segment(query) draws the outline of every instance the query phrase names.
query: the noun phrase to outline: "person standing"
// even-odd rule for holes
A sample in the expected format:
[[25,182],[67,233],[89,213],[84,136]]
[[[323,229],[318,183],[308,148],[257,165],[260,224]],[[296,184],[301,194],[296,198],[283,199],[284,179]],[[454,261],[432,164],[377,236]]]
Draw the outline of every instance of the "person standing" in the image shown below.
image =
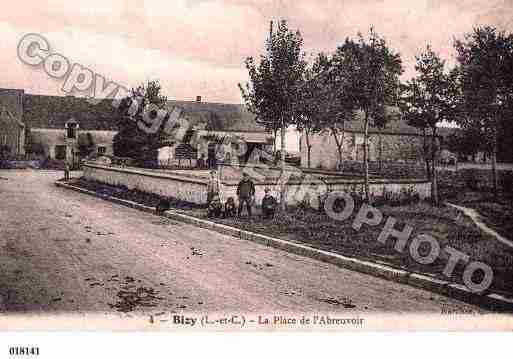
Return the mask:
[[237,194],[239,202],[238,213],[239,218],[242,214],[244,203],[246,206],[247,211],[250,218],[251,216],[251,208],[253,200],[255,193],[255,187],[253,182],[247,173],[243,173],[243,176],[237,187]]
[[206,163],[205,162],[205,156],[206,155],[202,154],[201,155],[197,162],[197,168],[202,169],[207,167]]
[[64,178],[66,181],[70,180],[70,167],[68,162],[66,160],[64,170]]
[[220,186],[219,181],[216,170],[212,170],[211,172],[210,170],[210,177],[209,182],[207,185],[207,204],[209,205],[212,200],[215,196],[219,196],[220,192]]

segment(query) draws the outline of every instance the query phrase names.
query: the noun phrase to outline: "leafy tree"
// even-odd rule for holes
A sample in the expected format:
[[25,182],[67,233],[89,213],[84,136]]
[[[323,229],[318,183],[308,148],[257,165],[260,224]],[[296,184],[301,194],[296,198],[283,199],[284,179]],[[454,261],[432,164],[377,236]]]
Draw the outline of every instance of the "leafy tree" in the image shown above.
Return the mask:
[[11,148],[7,145],[0,145],[0,159],[5,159],[9,158],[11,152]]
[[399,77],[403,71],[400,55],[389,48],[385,40],[378,35],[371,27],[369,39],[365,39],[360,33],[357,40],[347,39],[344,44],[337,49],[331,60],[334,69],[331,77],[335,84],[337,94],[341,99],[345,114],[354,113],[358,110],[363,111],[364,133],[364,177],[365,197],[366,201],[370,202],[369,185],[369,167],[368,160],[369,126],[382,127],[391,119],[386,108],[397,103],[397,95],[399,91]]
[[26,154],[41,155],[45,154],[44,153],[44,147],[41,143],[37,142],[34,142],[34,138],[32,134],[31,127],[27,124],[25,124],[25,144],[24,142],[25,150]]
[[504,162],[513,163],[513,121],[509,119],[513,118],[513,102],[508,107],[507,113],[505,112],[504,118],[501,118],[500,128],[498,132],[498,140],[497,138],[498,146],[497,161]]
[[399,103],[403,117],[403,118],[409,125],[421,130],[423,140],[422,151],[426,169],[427,178],[430,180],[432,179],[429,157],[428,130],[428,126],[422,115],[410,107],[409,101],[413,100],[415,98],[418,87],[416,79],[412,79],[406,84],[401,87],[402,98],[400,103]]
[[136,159],[141,164],[147,166],[153,166],[157,164],[158,150],[160,146],[160,132],[161,124],[157,119],[161,114],[159,111],[163,109],[168,99],[161,94],[161,87],[158,81],[151,81],[146,84],[131,90],[131,94],[126,98],[122,100],[118,108],[118,124],[119,132],[114,136],[113,143],[113,148],[115,156],[124,157],[130,157]]
[[461,117],[458,121],[463,128],[479,131],[482,144],[491,155],[492,179],[494,195],[497,195],[498,187],[496,160],[498,145],[498,133],[501,127],[501,121],[509,120],[508,111],[513,99],[513,37],[492,27],[475,27],[472,32],[465,35],[464,39],[455,41],[454,45],[458,53],[459,71],[463,97],[463,111],[466,115]]
[[298,130],[303,132],[307,148],[307,167],[311,168],[311,149],[310,136],[321,131],[325,128],[329,128],[329,130],[334,137],[339,153],[339,166],[342,162],[343,129],[341,139],[339,135],[339,127],[343,127],[344,118],[337,110],[338,99],[330,86],[330,82],[328,77],[331,71],[329,58],[321,52],[315,59],[312,65],[305,70],[304,77],[304,81],[301,88],[301,96],[300,107],[301,115],[296,118],[296,125]]
[[437,126],[444,121],[454,121],[457,106],[455,82],[452,75],[445,70],[445,62],[432,49],[428,45],[426,51],[416,58],[417,62],[415,66],[418,75],[407,83],[404,89],[401,105],[405,119],[409,124],[422,130],[424,138],[424,150],[427,150],[426,140],[427,129],[431,135],[430,153],[431,167],[429,173],[432,185],[432,198],[434,203],[438,203],[438,193],[437,186],[436,165],[439,148],[439,144],[437,141]]
[[29,125],[27,124],[25,124],[24,133],[24,145],[26,153],[33,153],[32,148],[33,142],[33,138],[31,129]]
[[78,145],[79,155],[82,159],[90,155],[94,150],[94,140],[92,134],[88,132],[84,134],[80,134],[78,138]]
[[347,76],[345,72],[347,68],[334,61],[337,61],[336,55],[330,58],[320,55],[314,64],[318,73],[320,89],[317,100],[318,106],[318,121],[321,127],[327,131],[334,139],[337,148],[338,156],[338,169],[343,170],[343,147],[345,139],[345,134],[346,122],[354,119],[355,112],[354,107],[344,92],[344,87]]
[[475,131],[470,131],[467,129],[461,129],[461,130],[448,136],[446,140],[446,144],[449,151],[456,153],[460,157],[475,156],[479,150],[480,136],[479,132]]
[[[243,98],[249,111],[255,114],[257,122],[276,133],[280,128],[281,136],[281,163],[283,176],[285,171],[285,133],[288,126],[294,123],[294,119],[301,115],[298,103],[301,97],[300,90],[306,65],[302,51],[303,40],[299,31],[294,32],[289,30],[286,21],[282,20],[278,24],[276,32],[271,21],[269,36],[266,41],[265,52],[260,58],[258,65],[252,57],[247,58],[245,62],[249,74],[250,82],[243,86],[239,84]],[[282,210],[285,210],[285,183],[281,189],[280,197]]]

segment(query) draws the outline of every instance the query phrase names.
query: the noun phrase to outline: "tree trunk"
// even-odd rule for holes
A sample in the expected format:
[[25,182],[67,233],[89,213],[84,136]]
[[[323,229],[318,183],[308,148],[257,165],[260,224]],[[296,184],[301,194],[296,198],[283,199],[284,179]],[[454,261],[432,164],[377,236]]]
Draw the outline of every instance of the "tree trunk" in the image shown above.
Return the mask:
[[437,155],[436,132],[436,127],[434,127],[433,129],[432,127],[431,154],[432,169],[431,174],[431,195],[433,204],[438,205],[439,201],[438,197],[437,178],[436,161]]
[[307,168],[311,169],[311,148],[312,146],[310,145],[309,132],[306,128],[305,130],[305,138],[307,150]]
[[273,130],[274,135],[273,150],[273,154],[275,157],[276,151],[276,146],[277,134],[278,130]]
[[381,131],[378,131],[379,147],[379,169],[380,175],[382,172],[382,136]]
[[[286,146],[285,134],[286,130],[284,121],[282,118],[281,125],[281,154],[280,152],[281,162],[282,176],[285,176],[285,144]],[[286,183],[282,183],[281,185],[280,192],[280,202],[281,210],[284,211],[286,210],[286,205],[285,201],[286,201],[285,195],[286,187]]]
[[494,198],[496,199],[498,195],[498,184],[497,163],[496,159],[497,149],[497,132],[495,128],[494,131],[492,141],[491,163],[492,171],[492,183]]
[[368,152],[368,126],[369,124],[367,112],[365,115],[364,124],[364,152],[363,156],[364,162],[364,183],[365,197],[365,201],[370,204],[369,185],[369,175]]
[[338,152],[339,159],[338,166],[337,170],[342,171],[343,167],[343,153],[342,153],[344,137],[345,132],[343,129],[342,135],[340,139],[337,137],[338,133],[338,129],[332,128],[331,130],[333,137],[334,137]]
[[426,172],[427,178],[430,182],[432,177],[431,173],[431,170],[429,160],[427,145],[427,137],[426,130],[427,129],[423,128],[423,153],[424,151],[423,155],[426,167]]

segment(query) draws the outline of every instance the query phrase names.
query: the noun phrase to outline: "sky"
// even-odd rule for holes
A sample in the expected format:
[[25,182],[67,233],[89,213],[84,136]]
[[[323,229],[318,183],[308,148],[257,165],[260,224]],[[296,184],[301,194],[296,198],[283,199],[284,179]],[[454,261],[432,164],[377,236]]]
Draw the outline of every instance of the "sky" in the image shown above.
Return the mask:
[[310,57],[321,51],[330,53],[348,37],[354,37],[359,32],[366,33],[372,25],[402,57],[405,69],[404,79],[413,76],[415,56],[429,44],[450,64],[454,62],[452,44],[455,38],[460,38],[474,26],[487,24],[509,31],[513,31],[513,0],[291,0],[94,0],[80,1],[58,0],[34,1],[18,0],[3,4],[0,16],[0,65],[3,70],[0,84],[1,88],[21,88],[30,93],[64,95],[61,89],[63,81],[50,78],[42,69],[23,64],[16,56],[17,44],[26,33],[40,33],[49,41],[52,50],[65,56],[73,63],[78,63],[115,82],[129,88],[150,80],[160,80],[164,93],[169,99],[194,100],[199,94],[204,101],[238,103],[242,101],[237,84],[248,80],[244,59],[249,56],[257,57],[262,51],[270,20],[287,20],[291,29],[299,29],[304,39],[304,50]]

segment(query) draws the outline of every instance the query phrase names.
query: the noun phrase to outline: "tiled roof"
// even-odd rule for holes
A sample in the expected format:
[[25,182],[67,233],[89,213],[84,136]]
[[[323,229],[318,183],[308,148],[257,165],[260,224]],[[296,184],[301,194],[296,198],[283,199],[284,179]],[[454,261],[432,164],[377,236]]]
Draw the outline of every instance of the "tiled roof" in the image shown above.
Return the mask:
[[[33,128],[63,129],[67,121],[74,119],[79,123],[82,130],[117,130],[115,119],[117,114],[111,100],[104,100],[97,104],[92,104],[84,98],[69,96],[55,96],[24,94],[22,90],[16,90],[0,89],[0,105],[6,106],[11,113],[23,113],[23,121]],[[182,116],[188,119],[191,124],[205,123],[206,129],[221,131],[264,132],[266,130],[254,122],[254,117],[243,105],[237,104],[212,103],[188,101],[177,101],[169,100],[166,107],[169,111],[178,106],[182,109]]]
[[84,98],[69,96],[65,97],[40,95],[25,94],[23,101],[23,121],[33,128],[63,129],[67,121],[74,119],[78,122],[81,130],[118,130],[115,122],[116,110],[112,105],[112,100],[104,100],[97,104],[90,103]]
[[[385,134],[404,135],[422,135],[422,131],[415,127],[408,125],[405,121],[400,118],[398,110],[392,107],[388,109],[389,114],[395,113],[397,115],[394,115],[382,130],[373,126],[369,126],[369,133],[373,133],[380,132]],[[364,132],[364,119],[363,114],[360,110],[356,115],[354,121],[346,121],[345,128],[347,131],[360,132]],[[439,136],[445,137],[458,130],[457,128],[445,127],[438,127],[437,134]]]
[[182,116],[188,119],[192,125],[205,124],[207,130],[220,131],[260,132],[265,132],[265,129],[257,124],[254,119],[256,117],[248,111],[243,105],[237,104],[210,103],[204,102],[181,101],[168,101],[167,106],[167,111],[172,111],[173,107],[180,107],[182,110]]
[[[84,98],[69,96],[55,96],[24,94],[24,90],[0,89],[0,104],[16,117],[20,117],[23,112],[23,122],[34,128],[62,129],[67,121],[74,119],[79,123],[82,130],[118,130],[115,122],[116,110],[112,105],[112,100],[105,100],[93,105]],[[213,131],[258,132],[262,133],[266,130],[254,121],[255,116],[248,111],[242,104],[231,104],[169,100],[165,108],[170,112],[175,107],[182,108],[182,116],[188,119],[192,125],[205,124],[205,129]],[[391,120],[381,132],[396,134],[422,134],[419,130],[400,120]],[[363,132],[363,114],[358,112],[355,120],[346,122],[346,131]],[[370,127],[369,132],[377,132],[376,128]],[[440,135],[448,131],[441,130]]]

